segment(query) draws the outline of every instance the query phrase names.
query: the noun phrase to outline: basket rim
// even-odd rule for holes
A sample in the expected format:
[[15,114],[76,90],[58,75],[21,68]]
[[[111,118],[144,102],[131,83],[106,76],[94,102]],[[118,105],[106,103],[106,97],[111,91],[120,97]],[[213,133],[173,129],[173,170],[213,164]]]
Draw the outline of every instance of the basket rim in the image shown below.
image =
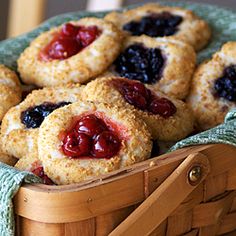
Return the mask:
[[89,180],[74,184],[64,185],[60,185],[56,186],[40,184],[41,183],[23,184],[20,189],[28,189],[32,191],[41,192],[48,192],[52,193],[63,192],[79,191],[98,186],[99,185],[110,183],[122,178],[132,175],[138,172],[147,170],[153,166],[161,166],[169,163],[183,160],[190,154],[194,152],[198,152],[215,146],[223,145],[223,146],[228,144],[209,144],[205,145],[201,144],[203,145],[199,145],[182,148],[172,152],[166,153],[156,157],[137,163],[136,163],[131,166],[125,167],[115,171],[113,171],[107,174],[102,175],[98,177],[94,177]]

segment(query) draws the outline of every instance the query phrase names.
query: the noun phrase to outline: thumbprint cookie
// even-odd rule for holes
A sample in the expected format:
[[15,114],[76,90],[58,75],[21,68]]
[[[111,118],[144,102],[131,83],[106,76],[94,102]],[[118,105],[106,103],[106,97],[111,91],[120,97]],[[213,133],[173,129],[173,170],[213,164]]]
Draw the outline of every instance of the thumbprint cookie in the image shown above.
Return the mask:
[[54,88],[46,88],[39,90],[35,90],[27,96],[25,100],[18,105],[10,109],[5,116],[2,122],[1,131],[1,137],[2,147],[4,152],[17,158],[20,158],[24,156],[30,155],[37,158],[37,147],[38,129],[46,116],[48,116],[51,112],[60,107],[65,106],[71,103],[75,102],[79,100],[81,96],[82,86],[73,84],[74,85],[70,84],[62,87],[59,86]]
[[150,157],[152,147],[151,136],[145,124],[141,119],[137,117],[135,113],[129,109],[112,106],[107,104],[88,102],[81,102],[72,104],[54,111],[45,119],[40,128],[38,140],[39,158],[42,162],[45,172],[52,181],[57,184],[67,184],[76,183],[90,178],[94,176],[98,176],[109,172],[144,160]]
[[106,15],[105,19],[113,23],[121,29],[128,33],[127,35],[139,36],[144,34],[154,38],[165,37],[177,39],[185,42],[193,46],[196,51],[200,50],[206,46],[211,36],[211,31],[207,23],[194,14],[192,11],[180,8],[163,6],[154,3],[150,3],[133,9],[120,12],[113,12]]
[[17,105],[21,100],[21,89],[19,80],[16,74],[12,71],[3,65],[0,65],[0,121],[1,121],[6,112],[13,106]]
[[165,141],[176,141],[185,137],[192,132],[194,123],[193,117],[189,109],[185,103],[179,100],[167,96],[160,92],[148,88],[143,84],[137,81],[129,80],[125,78],[111,77],[106,77],[102,78],[98,78],[95,80],[88,83],[83,92],[84,99],[95,101],[104,102],[106,101],[112,104],[130,109],[134,109],[138,114],[147,124],[154,139]]
[[166,38],[154,39],[144,35],[139,37],[131,37],[126,40],[123,46],[123,50],[110,68],[107,74],[105,72],[104,76],[113,74],[120,77],[124,77],[133,80],[137,80],[148,85],[153,89],[160,91],[175,98],[182,99],[186,97],[189,91],[192,76],[194,72],[196,60],[196,55],[192,47],[178,40],[171,40]]
[[118,54],[120,50],[122,37],[122,32],[115,27],[112,23],[96,18],[84,18],[77,21],[70,22],[43,33],[34,40],[31,43],[29,47],[25,49],[18,59],[18,70],[23,81],[27,84],[34,84],[40,87],[52,86],[69,83],[69,82],[78,83],[83,83],[105,71],[107,67],[111,64]]
[[54,185],[53,181],[44,173],[44,169],[40,160],[39,159],[34,157],[29,154],[29,155],[18,160],[14,167],[18,169],[19,170],[23,171],[27,171],[31,172],[37,176],[41,178],[43,184],[50,185]]
[[236,107],[236,42],[228,42],[222,46],[221,50],[217,52],[213,55],[212,59],[201,64],[196,71],[192,83],[192,85],[189,96],[187,99],[188,104],[190,105],[193,111],[196,118],[197,124],[199,130],[205,130],[213,127],[222,123],[227,112],[231,109]]

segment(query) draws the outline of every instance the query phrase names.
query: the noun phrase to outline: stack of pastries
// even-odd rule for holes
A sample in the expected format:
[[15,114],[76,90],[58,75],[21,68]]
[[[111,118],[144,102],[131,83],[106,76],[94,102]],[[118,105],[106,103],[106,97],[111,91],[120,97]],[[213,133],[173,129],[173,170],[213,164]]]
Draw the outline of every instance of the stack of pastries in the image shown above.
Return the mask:
[[[22,53],[17,61],[19,77],[15,73],[4,66],[0,66],[0,118],[1,122],[0,149],[0,161],[13,165],[18,169],[30,171],[42,178],[43,183],[56,185],[76,183],[119,169],[161,154],[171,145],[194,132],[211,128],[223,122],[224,116],[231,107],[235,107],[236,95],[236,43],[232,42],[225,44],[220,52],[216,53],[210,61],[204,63],[196,68],[196,53],[207,45],[212,34],[207,23],[188,10],[172,7],[166,7],[156,4],[147,4],[139,7],[121,12],[111,12],[102,19],[91,17],[65,23],[39,35]],[[22,95],[22,85],[37,86],[26,97]]]

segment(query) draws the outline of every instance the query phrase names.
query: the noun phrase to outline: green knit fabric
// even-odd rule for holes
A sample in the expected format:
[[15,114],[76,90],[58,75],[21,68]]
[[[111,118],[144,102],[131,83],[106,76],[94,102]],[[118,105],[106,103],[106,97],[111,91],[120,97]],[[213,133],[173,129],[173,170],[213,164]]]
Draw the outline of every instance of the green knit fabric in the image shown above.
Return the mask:
[[[173,2],[164,1],[160,2],[165,5],[185,7],[192,10],[208,22],[213,30],[213,38],[209,46],[198,54],[198,62],[200,62],[211,57],[212,53],[218,50],[222,44],[228,41],[236,40],[236,15],[233,11],[205,4],[201,4],[184,2],[173,3]],[[23,182],[30,183],[39,183],[41,179],[28,172],[21,172],[0,162],[0,236],[14,236],[14,217],[12,199]],[[16,61],[22,51],[29,45],[30,41],[40,34],[42,32],[68,21],[77,19],[88,16],[103,17],[105,12],[96,13],[82,12],[77,12],[60,15],[50,19],[41,25],[36,29],[19,37],[10,39],[0,42],[0,64],[4,64],[12,69],[16,69]],[[236,110],[233,110],[226,116],[225,123],[215,128],[181,141],[171,148],[171,151],[187,146],[211,143],[221,143],[230,144],[236,146]]]
[[0,235],[3,236],[14,236],[15,227],[14,220],[14,215],[13,208],[12,199],[17,192],[21,185],[23,181],[26,183],[40,183],[41,179],[31,173],[27,172],[23,172],[4,164],[0,162]]

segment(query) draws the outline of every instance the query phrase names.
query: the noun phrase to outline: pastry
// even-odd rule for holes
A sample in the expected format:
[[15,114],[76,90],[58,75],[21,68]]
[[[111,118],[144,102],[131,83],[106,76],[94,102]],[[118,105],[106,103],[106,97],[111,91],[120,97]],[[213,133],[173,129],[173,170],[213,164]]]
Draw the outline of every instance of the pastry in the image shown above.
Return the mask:
[[39,158],[42,162],[45,172],[52,181],[57,184],[67,184],[76,183],[90,178],[96,176],[142,161],[150,157],[152,145],[151,136],[144,122],[135,115],[135,113],[128,109],[100,103],[84,102],[70,104],[69,105],[56,110],[47,117],[42,124],[39,131],[38,143],[39,151]]
[[23,81],[27,84],[34,84],[40,87],[64,84],[71,82],[76,83],[84,83],[103,72],[111,64],[118,54],[120,50],[120,46],[123,34],[112,23],[96,18],[84,18],[77,21],[70,22],[59,27],[53,28],[49,31],[43,33],[31,42],[30,46],[24,50],[18,60],[18,70]]
[[150,3],[130,10],[126,10],[122,12],[113,12],[106,15],[105,19],[113,23],[121,29],[123,29],[128,35],[139,36],[144,34],[154,38],[162,37],[165,36],[172,39],[177,39],[185,42],[193,46],[197,51],[200,50],[206,46],[210,38],[211,34],[210,28],[206,22],[195,15],[192,11],[181,8],[175,7],[171,7],[163,6],[154,3]]
[[123,46],[123,50],[111,67],[107,73],[101,76],[114,75],[128,78],[132,80],[137,80],[150,86],[149,87],[179,99],[184,99],[188,94],[192,76],[194,72],[196,60],[196,55],[192,47],[180,41],[166,38],[153,39],[144,35],[139,37],[129,37],[125,42]]
[[213,55],[212,59],[201,64],[197,69],[194,75],[190,92],[189,96],[187,101],[193,112],[196,118],[197,124],[199,130],[205,130],[213,127],[223,122],[226,114],[230,109],[236,107],[236,42],[228,42],[222,46],[221,50],[217,52]]
[[2,122],[1,131],[1,138],[3,151],[12,156],[19,158],[26,156],[30,154],[33,157],[37,157],[37,145],[38,129],[46,116],[59,107],[67,105],[71,103],[79,100],[81,96],[82,86],[78,85],[72,85],[71,84],[61,87],[50,88],[46,88],[39,90],[35,90],[30,94],[29,94],[25,100],[18,105],[10,109],[5,116]]
[[160,92],[149,89],[139,82],[117,77],[106,77],[102,78],[99,78],[87,84],[83,92],[83,99],[94,101],[107,102],[122,107],[135,110],[147,124],[152,134],[153,139],[156,139],[164,141],[176,141],[185,137],[192,132],[194,123],[193,117],[190,110],[184,102],[167,96]]
[[48,185],[54,185],[53,181],[44,173],[44,169],[40,160],[39,159],[34,157],[29,154],[29,155],[18,160],[14,167],[18,169],[19,170],[23,171],[27,171],[31,172],[36,175],[42,179],[42,183]]
[[7,111],[13,106],[17,104],[21,101],[21,91],[19,79],[15,73],[3,65],[0,65],[0,122]]

